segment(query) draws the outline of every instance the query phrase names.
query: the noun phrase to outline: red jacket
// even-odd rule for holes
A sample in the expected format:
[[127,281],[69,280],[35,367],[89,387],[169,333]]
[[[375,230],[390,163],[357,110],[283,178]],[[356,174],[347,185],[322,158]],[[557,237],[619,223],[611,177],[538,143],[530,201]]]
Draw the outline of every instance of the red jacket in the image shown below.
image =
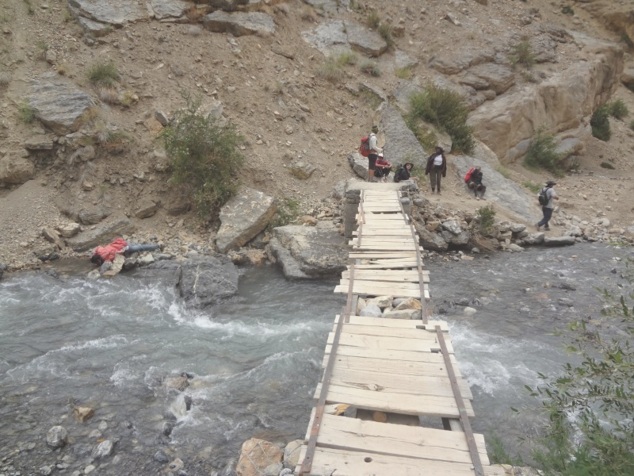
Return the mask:
[[114,261],[116,254],[122,253],[129,244],[122,238],[117,238],[109,244],[105,246],[99,246],[95,248],[94,253],[98,255],[105,261]]

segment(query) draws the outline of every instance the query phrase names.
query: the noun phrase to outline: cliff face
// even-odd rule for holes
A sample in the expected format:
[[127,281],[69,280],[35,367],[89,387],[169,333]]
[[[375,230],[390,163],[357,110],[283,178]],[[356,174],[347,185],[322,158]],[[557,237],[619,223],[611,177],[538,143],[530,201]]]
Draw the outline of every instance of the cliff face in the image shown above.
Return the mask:
[[[545,176],[521,168],[518,160],[536,130],[544,128],[562,140],[575,139],[582,169],[599,172],[608,179],[623,177],[631,140],[626,123],[614,123],[614,140],[599,144],[588,135],[587,121],[594,108],[612,98],[621,98],[634,109],[630,91],[619,85],[620,74],[629,57],[622,36],[631,38],[632,14],[629,2],[575,2],[573,14],[542,0],[526,4],[501,0],[453,2],[310,0],[193,3],[182,0],[113,0],[102,2],[87,0],[7,0],[0,5],[0,192],[0,219],[9,225],[0,240],[0,261],[16,266],[36,260],[35,254],[52,246],[42,238],[41,228],[89,229],[109,217],[125,215],[140,239],[155,235],[175,243],[208,242],[208,229],[191,210],[185,193],[169,184],[169,163],[158,135],[176,111],[185,105],[183,94],[199,98],[203,112],[233,123],[246,138],[246,162],[240,179],[246,186],[282,200],[297,200],[305,212],[318,215],[320,199],[329,196],[335,183],[354,176],[345,159],[374,122],[383,125],[388,135],[408,105],[408,95],[430,82],[458,91],[469,104],[475,135],[492,150],[517,182],[540,182]],[[419,163],[427,152],[422,146],[398,139],[385,145],[391,161],[399,162],[411,156]],[[448,179],[456,194],[445,198],[447,206],[467,206],[458,173]],[[106,83],[89,79],[89,72],[104,65],[114,68],[117,77]],[[514,63],[517,47],[528,43],[533,59],[530,67]],[[621,216],[630,210],[613,203],[605,213]],[[25,200],[40,204],[30,217],[22,205]],[[579,213],[597,213],[582,202],[574,205]],[[616,164],[618,170],[596,169],[601,161]],[[18,195],[22,183],[37,180]],[[328,62],[328,56],[349,61]],[[300,168],[311,173],[290,173]]]

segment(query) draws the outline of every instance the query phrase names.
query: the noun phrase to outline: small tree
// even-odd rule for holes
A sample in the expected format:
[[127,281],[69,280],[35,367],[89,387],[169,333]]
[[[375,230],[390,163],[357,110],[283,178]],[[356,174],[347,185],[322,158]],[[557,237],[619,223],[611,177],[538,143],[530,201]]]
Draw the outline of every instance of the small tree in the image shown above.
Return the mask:
[[172,169],[172,181],[185,187],[193,199],[197,209],[204,217],[216,211],[237,191],[239,170],[244,160],[238,146],[244,141],[232,125],[220,126],[215,118],[198,114],[200,103],[186,96],[187,106],[176,113],[172,122],[162,133],[165,149],[171,161]]
[[[634,335],[634,294],[622,295],[617,299],[604,289],[603,295],[607,303],[603,308],[603,319],[586,318],[569,326],[573,333],[572,341],[568,349],[581,357],[581,362],[575,365],[568,363],[564,365],[562,375],[556,378],[541,376],[545,383],[533,391],[534,396],[543,398],[542,402],[550,418],[543,450],[536,455],[548,474],[602,476],[622,476],[634,474],[634,348],[629,344]],[[633,261],[628,261],[628,272]],[[631,271],[628,275],[631,284],[632,278]]]
[[611,133],[609,120],[610,110],[606,104],[596,109],[591,118],[590,123],[592,130],[592,135],[597,138],[603,141],[607,141],[611,138]]
[[453,91],[429,84],[422,93],[413,94],[410,98],[410,112],[407,118],[408,125],[415,130],[417,123],[421,120],[431,123],[451,136],[453,145],[452,149],[468,153],[473,149],[473,140],[471,128],[466,123],[469,111],[460,95]]
[[530,167],[545,168],[557,176],[561,176],[562,172],[560,163],[561,157],[556,151],[555,139],[552,135],[545,133],[543,129],[540,129],[532,140],[530,144],[524,159],[525,164]]

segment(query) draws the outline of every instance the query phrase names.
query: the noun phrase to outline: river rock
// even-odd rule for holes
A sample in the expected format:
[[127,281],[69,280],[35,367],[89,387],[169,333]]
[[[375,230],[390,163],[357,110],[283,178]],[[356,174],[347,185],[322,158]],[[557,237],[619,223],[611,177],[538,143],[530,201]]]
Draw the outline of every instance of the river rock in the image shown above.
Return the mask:
[[63,447],[67,443],[68,437],[68,433],[66,429],[62,426],[54,426],[47,431],[46,439],[47,445],[52,448],[58,448]]
[[243,246],[265,229],[277,210],[275,199],[259,191],[244,187],[222,207],[220,214],[221,225],[216,236],[216,245],[221,253]]
[[414,223],[415,227],[420,239],[420,243],[425,250],[438,251],[446,251],[449,245],[448,244],[441,235],[429,230],[423,225],[420,222],[416,221]]
[[100,245],[106,244],[117,237],[134,232],[135,227],[131,221],[123,214],[117,214],[110,217],[93,229],[87,230],[67,240],[67,244],[76,252],[85,251]]
[[413,298],[408,298],[399,302],[394,308],[396,310],[422,310],[422,305],[420,300]]
[[90,407],[82,407],[81,406],[73,408],[73,415],[79,422],[83,423],[94,416],[94,409]]
[[304,441],[300,439],[297,439],[290,442],[285,446],[284,450],[283,459],[284,467],[287,468],[294,469],[298,464],[302,446]]
[[188,304],[198,307],[205,307],[236,294],[238,289],[238,270],[227,256],[221,255],[191,257],[181,264],[181,276],[177,287],[181,296]]
[[365,317],[382,317],[382,311],[380,307],[375,303],[367,303],[360,312],[359,315]]
[[[287,269],[297,269],[306,277],[314,278],[339,275],[346,267],[348,256],[348,249],[336,226],[330,222],[321,221],[314,227],[309,227],[294,225],[290,225],[274,228],[273,233],[275,241],[271,241],[271,250],[274,256],[282,265],[285,275],[290,278],[297,277],[287,275]],[[288,253],[279,253],[280,247],[288,251]],[[290,259],[291,263],[287,263]]]
[[213,32],[224,33],[230,33],[235,36],[251,35],[268,36],[275,33],[275,24],[272,18],[267,14],[260,12],[233,12],[229,13],[221,11],[216,11],[206,15],[203,19],[203,25],[209,30]]
[[272,464],[277,464],[282,462],[283,453],[281,449],[275,445],[267,441],[255,438],[251,438],[243,443],[238,463],[236,467],[236,472],[237,476],[260,476],[265,469]]
[[92,452],[91,457],[98,459],[104,458],[111,455],[115,446],[111,440],[104,440],[96,446]]
[[544,246],[554,247],[557,246],[567,246],[575,244],[576,240],[574,236],[563,236],[555,237],[545,236],[543,242]]
[[34,110],[36,118],[53,131],[61,135],[76,131],[81,126],[83,117],[95,104],[92,98],[69,80],[56,73],[45,73],[32,82],[32,91],[27,99],[29,106]]

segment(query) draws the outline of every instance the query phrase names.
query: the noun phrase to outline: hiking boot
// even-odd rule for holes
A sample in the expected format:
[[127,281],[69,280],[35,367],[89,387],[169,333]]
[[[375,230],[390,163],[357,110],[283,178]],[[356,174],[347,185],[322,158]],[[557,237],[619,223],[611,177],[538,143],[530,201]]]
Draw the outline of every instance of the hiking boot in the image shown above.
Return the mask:
[[540,226],[538,222],[535,226],[536,226],[536,230],[539,231],[540,231],[541,225]]
[[545,226],[544,229],[546,231],[550,231],[550,228],[547,226]]

